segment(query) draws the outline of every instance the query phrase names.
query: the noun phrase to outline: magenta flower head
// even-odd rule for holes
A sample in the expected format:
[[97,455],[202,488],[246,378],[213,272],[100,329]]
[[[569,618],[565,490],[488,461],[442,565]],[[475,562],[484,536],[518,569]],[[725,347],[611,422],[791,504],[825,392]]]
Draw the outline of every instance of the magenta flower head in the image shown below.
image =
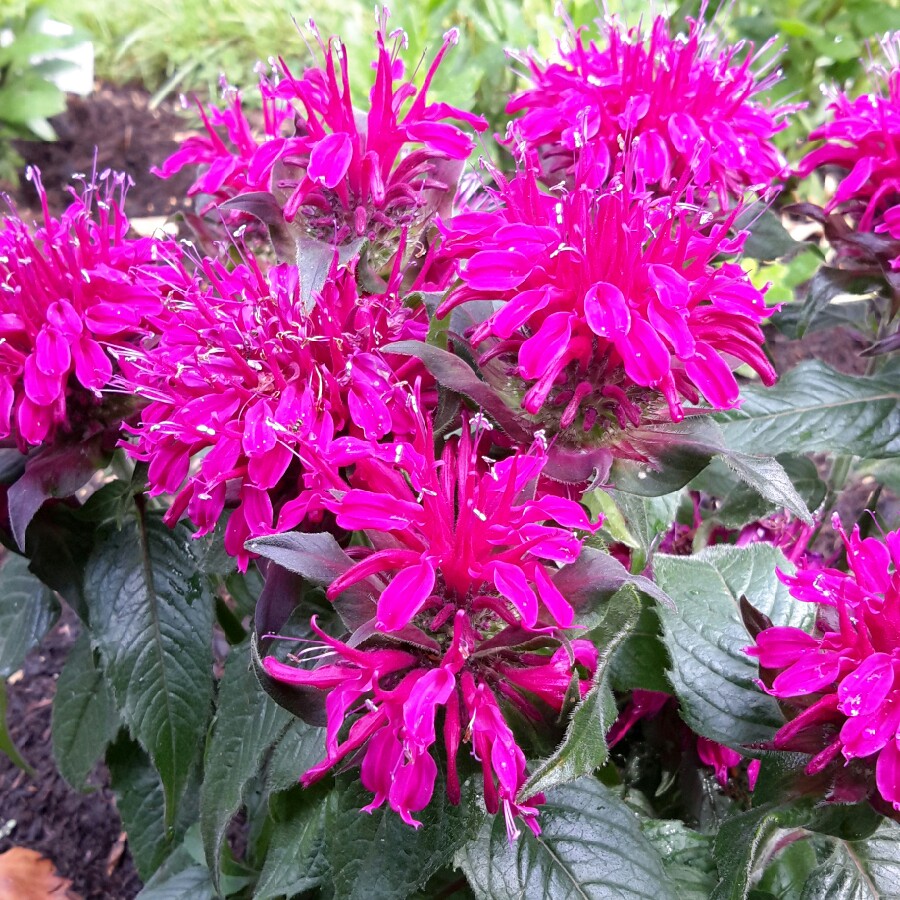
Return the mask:
[[763,351],[760,323],[769,313],[762,294],[736,262],[717,263],[720,255],[738,250],[742,239],[728,236],[733,219],[715,224],[667,200],[654,202],[633,190],[632,168],[638,160],[626,159],[627,169],[597,191],[591,185],[599,170],[582,155],[573,190],[552,194],[540,190],[534,165],[527,165],[509,181],[496,172],[495,209],[456,216],[444,229],[443,254],[457,262],[460,281],[437,310],[440,316],[469,301],[488,301],[494,310],[466,333],[481,353],[480,365],[486,379],[498,385],[520,385],[510,403],[520,404],[550,434],[567,431],[573,444],[597,442],[610,430],[657,417],[662,407],[674,422],[683,418],[682,397],[695,404],[702,395],[716,410],[736,407],[740,391],[731,369],[743,362],[753,367],[767,385],[777,378]]
[[403,358],[397,370],[379,353],[379,346],[402,337],[422,340],[425,329],[401,303],[394,288],[384,295],[359,295],[353,270],[333,267],[321,291],[305,299],[297,266],[277,265],[264,274],[253,257],[231,269],[221,262],[204,259],[200,266],[208,285],[195,281],[154,320],[159,338],[119,355],[125,385],[147,401],[127,452],[149,463],[150,494],[177,494],[165,518],[172,524],[186,512],[202,535],[214,528],[226,506],[233,507],[225,537],[225,548],[245,566],[249,558],[243,546],[249,537],[290,530],[304,520],[318,491],[341,485],[328,463],[328,449],[335,436],[351,434],[377,439],[414,428],[412,392],[404,377],[416,365]]
[[425,806],[432,796],[437,769],[433,756],[441,712],[449,798],[458,803],[460,787],[457,757],[462,744],[467,744],[481,768],[487,811],[504,813],[511,839],[517,835],[515,817],[521,817],[537,834],[536,807],[542,797],[521,798],[527,764],[501,706],[502,701],[536,724],[561,709],[573,679],[585,694],[597,663],[597,650],[587,640],[561,641],[560,629],[573,625],[574,610],[553,581],[559,565],[575,560],[582,544],[576,532],[591,533],[597,530],[577,503],[557,497],[534,497],[533,488],[547,457],[540,445],[499,461],[484,462],[482,440],[470,437],[468,422],[464,422],[461,436],[449,439],[439,460],[435,460],[430,429],[424,422],[414,444],[378,448],[361,440],[345,439],[346,453],[356,459],[354,486],[328,503],[340,527],[365,533],[373,549],[354,548],[357,562],[329,585],[328,596],[339,604],[344,591],[366,581],[377,585],[372,621],[360,629],[355,650],[316,631],[334,659],[313,669],[297,668],[267,656],[263,664],[268,675],[289,684],[310,685],[329,692],[326,707],[328,726],[325,760],[302,777],[307,785],[352,754],[361,761],[362,782],[375,796],[369,810],[386,802],[410,824],[418,824],[411,814]]
[[798,571],[795,576],[779,575],[795,599],[817,605],[816,627],[811,634],[795,627],[767,627],[756,635],[756,645],[746,651],[759,660],[762,682],[767,692],[779,698],[793,717],[775,734],[774,748],[812,754],[805,773],[812,775],[827,774],[830,778],[828,799],[853,802],[867,797],[889,813],[900,810],[900,645],[900,530],[887,534],[883,541],[860,537],[857,526],[848,538],[835,515],[834,527],[840,531],[846,548],[848,572],[827,568]]
[[787,125],[786,118],[797,106],[768,106],[758,98],[780,78],[777,72],[754,71],[764,50],[755,55],[741,44],[722,46],[701,22],[688,20],[688,35],[673,35],[667,18],[658,15],[647,34],[637,28],[627,29],[613,16],[599,22],[600,46],[572,27],[559,46],[559,62],[545,63],[532,57],[525,60],[531,85],[509,102],[508,113],[525,113],[510,125],[510,138],[519,148],[540,153],[545,178],[551,183],[571,180],[573,160],[581,147],[590,146],[595,156],[610,164],[624,147],[631,147],[648,188],[667,194],[686,176],[699,188],[713,190],[724,209],[750,189],[763,190],[785,174],[786,162],[773,143],[773,136]]
[[822,141],[822,145],[808,153],[798,165],[797,174],[804,178],[818,168],[834,167],[842,171],[835,193],[825,207],[827,212],[838,210],[850,216],[862,232],[886,231],[895,227],[897,213],[886,221],[885,212],[900,205],[900,31],[884,38],[882,45],[887,63],[872,64],[869,71],[874,84],[874,91],[851,100],[844,92],[837,92],[830,106],[831,119],[810,134],[810,141]]
[[[166,178],[188,164],[201,164],[205,170],[190,190],[223,200],[271,190],[288,223],[296,222],[303,235],[337,247],[367,241],[368,264],[378,273],[398,250],[420,253],[423,233],[437,212],[449,211],[463,166],[475,143],[453,120],[484,130],[486,123],[479,117],[443,103],[429,103],[427,93],[446,51],[457,41],[457,31],[448,32],[419,89],[404,77],[404,64],[400,55],[407,38],[401,30],[387,34],[387,10],[381,11],[376,32],[375,79],[365,111],[353,108],[346,49],[336,37],[324,42],[312,22],[308,24],[324,60],[296,78],[281,59],[272,80],[260,80],[265,116],[265,132],[260,141],[252,135],[236,93],[231,92],[229,110],[202,113],[208,136],[193,138],[157,172]],[[255,212],[253,197],[244,204],[237,200],[228,208]]]
[[162,310],[161,289],[156,264],[179,255],[171,243],[151,238],[129,239],[129,224],[122,205],[130,182],[126,175],[105,173],[77,191],[71,190],[73,201],[58,219],[51,215],[38,171],[30,168],[27,176],[36,185],[43,211],[43,225],[30,227],[13,211],[0,224],[0,439],[13,435],[20,450],[52,441],[58,432],[70,433],[77,439],[106,419],[121,420],[124,411],[107,399],[102,412],[103,393],[114,374],[114,353],[131,344],[148,331],[148,319]]

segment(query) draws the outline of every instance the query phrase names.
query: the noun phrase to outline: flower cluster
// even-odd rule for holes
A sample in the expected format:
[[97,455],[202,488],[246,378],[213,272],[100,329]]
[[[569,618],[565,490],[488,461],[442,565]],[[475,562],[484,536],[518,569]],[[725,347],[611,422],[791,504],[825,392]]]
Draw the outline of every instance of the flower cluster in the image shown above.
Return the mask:
[[808,153],[798,165],[797,173],[801,178],[822,167],[835,167],[846,172],[826,206],[827,211],[839,210],[853,217],[859,230],[864,232],[900,230],[898,223],[900,203],[900,32],[885,38],[883,47],[889,66],[872,66],[871,73],[874,81],[882,83],[874,91],[852,99],[838,91],[830,107],[832,119],[810,133],[810,141],[823,141],[822,145]]
[[[364,532],[372,545],[352,567],[331,584],[327,594],[339,605],[343,591],[368,579],[376,581],[375,614],[366,643],[352,648],[316,630],[334,660],[312,669],[298,668],[268,656],[263,663],[268,675],[289,684],[308,685],[329,691],[327,757],[302,777],[307,785],[360,749],[362,782],[375,796],[369,810],[386,802],[409,823],[418,824],[410,814],[425,807],[433,793],[437,769],[432,753],[436,740],[436,716],[442,709],[448,797],[458,803],[460,792],[457,756],[462,743],[469,743],[482,769],[486,805],[491,814],[503,810],[511,838],[517,833],[514,818],[520,815],[537,834],[536,806],[543,798],[519,796],[526,779],[525,759],[498,701],[509,703],[527,718],[540,723],[546,706],[559,713],[574,677],[585,693],[597,662],[597,649],[586,640],[559,643],[560,629],[573,625],[574,609],[553,582],[556,566],[576,559],[582,543],[576,532],[596,532],[578,503],[557,497],[533,496],[534,484],[547,458],[540,444],[496,462],[484,462],[482,440],[470,438],[468,422],[436,461],[430,427],[423,420],[416,442],[380,459],[364,441],[346,440],[348,454],[358,450],[352,486],[329,504],[340,527]],[[338,739],[346,720],[352,719],[345,741]]]
[[102,390],[110,383],[115,368],[109,351],[126,347],[148,330],[148,319],[162,309],[158,263],[177,256],[177,248],[154,238],[131,239],[123,202],[129,183],[126,175],[105,173],[83,187],[58,219],[51,214],[38,171],[28,171],[38,192],[43,212],[43,225],[31,227],[14,212],[4,218],[0,227],[0,439],[13,435],[20,450],[52,441],[59,430],[83,437],[83,431],[105,418],[99,411]]
[[[396,369],[379,352],[380,346],[402,338],[423,339],[423,325],[401,303],[394,288],[384,295],[359,295],[353,269],[333,266],[323,288],[306,302],[297,266],[279,265],[265,273],[252,257],[234,268],[208,258],[201,263],[207,285],[198,278],[174,296],[153,322],[159,338],[119,353],[123,384],[148,401],[133,432],[138,441],[124,445],[135,458],[148,461],[151,494],[176,493],[166,521],[175,523],[186,511],[202,535],[214,529],[228,501],[234,506],[225,535],[225,548],[245,566],[249,557],[243,546],[250,537],[293,529],[317,508],[315,498],[337,478],[328,464],[330,442],[342,434],[359,434],[375,440],[413,428],[413,394],[403,374],[416,364],[402,359]],[[191,460],[202,456],[202,461],[192,469]]]
[[523,386],[520,405],[552,433],[572,427],[575,435],[640,423],[647,407],[664,399],[673,420],[683,419],[682,397],[697,403],[701,394],[717,410],[736,407],[739,389],[731,368],[737,363],[750,364],[769,385],[776,375],[761,348],[763,337],[759,324],[769,313],[764,298],[737,263],[716,261],[720,254],[738,250],[742,241],[728,236],[732,221],[711,223],[667,200],[657,202],[633,189],[632,173],[639,163],[632,159],[605,187],[593,188],[596,166],[578,164],[574,188],[557,195],[541,191],[534,166],[528,164],[509,181],[496,172],[498,187],[490,192],[496,208],[460,215],[443,228],[443,255],[458,262],[460,281],[437,310],[439,316],[470,300],[491,301],[494,312],[468,332],[474,346],[483,345],[481,365],[495,358],[508,365],[499,373],[505,383],[514,375]]
[[879,799],[900,811],[900,663],[897,640],[900,629],[900,530],[886,534],[884,541],[861,537],[857,526],[848,538],[836,516],[834,523],[844,541],[849,572],[828,568],[800,570],[795,576],[779,575],[795,599],[816,605],[816,625],[813,634],[794,627],[772,627],[762,630],[747,652],[758,659],[765,689],[792,710],[794,717],[776,733],[774,748],[813,754],[805,769],[810,776],[824,772],[842,755],[845,766],[832,773],[831,799],[850,802],[862,799],[872,790],[872,779]]
[[[484,119],[443,103],[429,103],[426,94],[444,56],[457,39],[456,30],[448,32],[419,89],[404,77],[404,66],[400,54],[406,36],[395,31],[388,47],[387,13],[383,11],[376,34],[375,80],[366,115],[353,108],[346,51],[335,38],[326,43],[309,23],[325,60],[322,66],[312,67],[296,78],[281,60],[273,80],[261,79],[266,135],[258,142],[241,110],[239,94],[231,90],[228,110],[211,109],[208,116],[201,111],[208,135],[191,139],[157,171],[167,178],[188,164],[200,164],[206,168],[190,192],[209,194],[218,200],[230,199],[245,193],[270,190],[281,204],[286,222],[297,221],[307,235],[339,247],[365,238],[375,272],[392,259],[401,232],[409,236],[402,248],[419,251],[420,236],[437,211],[449,212],[462,167],[474,146],[471,136],[446,120],[456,120],[483,131]],[[218,135],[218,127],[225,127],[231,146]]]
[[546,177],[553,182],[570,179],[578,149],[587,146],[608,164],[625,147],[632,148],[644,183],[665,194],[689,179],[696,188],[714,190],[723,209],[749,189],[765,189],[785,172],[785,161],[772,140],[796,106],[767,106],[758,99],[779,77],[777,72],[764,74],[753,71],[760,59],[739,45],[721,47],[701,22],[691,21],[687,36],[672,35],[667,17],[657,16],[646,34],[638,28],[626,29],[613,16],[600,23],[602,46],[571,28],[567,43],[559,43],[560,62],[547,63],[527,58],[531,86],[510,101],[508,113],[525,113],[511,125],[511,138],[519,146],[540,152]]

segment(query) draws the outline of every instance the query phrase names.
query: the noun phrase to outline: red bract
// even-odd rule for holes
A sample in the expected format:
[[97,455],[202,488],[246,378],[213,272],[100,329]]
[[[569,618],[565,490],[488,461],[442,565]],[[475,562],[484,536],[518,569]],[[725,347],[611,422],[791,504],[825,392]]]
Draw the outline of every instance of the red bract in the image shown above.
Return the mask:
[[900,33],[884,39],[883,47],[890,66],[874,66],[869,70],[877,89],[852,100],[840,91],[830,106],[832,119],[810,133],[810,141],[824,141],[822,145],[805,156],[798,167],[798,175],[805,177],[819,167],[833,166],[846,171],[826,207],[827,212],[837,209],[854,217],[861,232],[888,230],[895,218],[885,224],[885,212],[900,203],[900,57]]
[[539,189],[534,167],[529,165],[508,182],[496,172],[495,210],[458,215],[444,229],[443,255],[458,262],[461,282],[438,309],[439,316],[470,300],[491,301],[495,311],[468,332],[474,345],[483,345],[482,366],[495,357],[508,366],[502,377],[508,384],[510,374],[521,381],[521,405],[551,431],[573,427],[576,433],[640,423],[644,407],[664,399],[673,420],[684,418],[681,397],[696,403],[701,393],[716,410],[736,407],[739,393],[732,366],[746,362],[770,385],[776,376],[761,348],[764,339],[759,324],[769,313],[762,294],[736,262],[716,263],[720,254],[738,251],[742,240],[728,237],[731,221],[712,223],[667,200],[655,203],[631,189],[631,165],[599,192],[588,186],[595,171],[583,156],[574,189],[554,196]]
[[780,78],[778,74],[753,71],[760,57],[744,50],[743,44],[721,46],[702,23],[689,20],[688,35],[672,35],[667,18],[658,15],[647,35],[638,28],[627,29],[613,16],[599,23],[602,46],[585,42],[583,32],[573,30],[559,46],[560,62],[549,63],[527,58],[531,86],[509,102],[508,113],[526,113],[511,124],[511,139],[528,150],[539,149],[547,178],[554,181],[571,176],[574,155],[586,144],[608,164],[625,147],[632,147],[640,177],[647,186],[663,192],[671,191],[686,174],[695,185],[714,190],[723,209],[750,188],[764,189],[785,173],[785,161],[771,140],[797,106],[766,106],[757,98]]
[[[518,834],[513,819],[520,815],[537,834],[536,806],[543,798],[518,799],[526,778],[526,761],[498,702],[502,698],[535,723],[543,720],[542,708],[560,712],[574,674],[579,671],[582,694],[588,690],[598,653],[589,642],[578,640],[561,646],[558,628],[572,625],[573,609],[553,582],[554,564],[574,561],[582,543],[572,530],[595,531],[579,504],[556,497],[533,498],[529,492],[546,459],[540,446],[498,462],[483,462],[479,440],[471,440],[466,422],[461,437],[449,440],[439,462],[434,457],[430,429],[423,424],[414,447],[398,447],[384,454],[362,440],[345,439],[346,453],[357,460],[353,480],[361,484],[327,502],[341,527],[364,532],[375,549],[355,551],[360,561],[329,585],[328,596],[340,604],[342,591],[376,575],[380,583],[374,622],[362,628],[363,646],[352,648],[317,632],[336,659],[313,669],[298,669],[269,657],[263,661],[267,674],[284,682],[329,690],[327,758],[302,777],[307,785],[362,747],[362,782],[375,796],[369,811],[387,801],[408,823],[419,824],[410,814],[425,807],[432,795],[437,769],[433,754],[438,709],[443,709],[448,795],[455,804],[460,796],[457,757],[461,743],[469,743],[482,768],[486,808],[493,814],[503,810],[511,839]],[[402,642],[405,649],[385,649],[385,635]],[[357,713],[343,742],[338,740],[346,719]],[[545,649],[524,651],[524,644]]]
[[[327,460],[328,449],[335,435],[357,434],[376,439],[412,428],[412,390],[379,352],[379,346],[401,338],[422,338],[424,328],[413,319],[394,292],[375,296],[359,296],[353,270],[333,267],[322,290],[305,308],[297,267],[282,264],[264,274],[253,259],[230,270],[220,262],[204,259],[201,269],[210,286],[195,283],[171,301],[155,323],[159,339],[120,355],[125,384],[148,401],[136,430],[137,443],[125,445],[132,456],[149,462],[150,494],[178,493],[165,519],[172,524],[186,511],[202,535],[215,527],[228,501],[237,502],[225,535],[225,548],[246,566],[245,541],[250,537],[293,529],[306,516],[316,488],[328,489],[337,478]],[[191,460],[202,455],[202,461],[191,470]]]
[[52,440],[58,430],[77,433],[104,418],[98,411],[102,391],[109,383],[115,369],[107,350],[125,346],[147,331],[147,319],[161,310],[159,277],[154,263],[178,253],[170,243],[152,238],[130,239],[123,204],[129,181],[124,174],[106,174],[84,186],[58,220],[51,215],[38,171],[31,169],[28,176],[36,186],[43,209],[43,224],[32,228],[13,212],[3,219],[0,240],[0,439],[13,434],[20,450]]
[[818,605],[815,633],[810,634],[795,627],[772,627],[762,630],[748,653],[759,660],[768,692],[801,712],[775,734],[774,748],[814,753],[805,770],[810,775],[822,772],[842,754],[846,767],[862,759],[863,765],[835,774],[832,800],[858,800],[872,792],[900,811],[900,655],[897,638],[900,633],[900,531],[887,534],[883,542],[873,538],[862,539],[856,527],[848,539],[835,516],[834,527],[840,530],[846,547],[849,572],[832,569],[802,570],[793,576],[779,575],[796,599]]

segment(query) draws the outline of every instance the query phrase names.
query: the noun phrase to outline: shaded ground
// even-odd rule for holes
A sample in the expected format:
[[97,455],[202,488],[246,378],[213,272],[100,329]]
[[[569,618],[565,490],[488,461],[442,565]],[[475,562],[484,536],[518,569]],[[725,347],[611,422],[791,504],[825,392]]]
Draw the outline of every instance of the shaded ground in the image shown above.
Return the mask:
[[51,753],[51,708],[59,672],[80,630],[76,615],[68,610],[38,648],[29,655],[22,671],[12,676],[8,687],[10,732],[24,758],[36,770],[33,778],[17,768],[0,753],[0,835],[0,854],[16,845],[36,850],[51,860],[60,874],[72,880],[74,890],[87,900],[131,900],[142,886],[134,869],[111,791],[106,787],[106,770],[98,769],[91,778],[92,793],[82,794],[70,788],[57,772]]

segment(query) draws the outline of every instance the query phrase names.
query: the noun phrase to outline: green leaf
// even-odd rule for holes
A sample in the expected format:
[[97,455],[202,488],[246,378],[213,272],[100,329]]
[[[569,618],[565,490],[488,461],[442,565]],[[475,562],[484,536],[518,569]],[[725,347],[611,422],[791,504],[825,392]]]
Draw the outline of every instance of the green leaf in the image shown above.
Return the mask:
[[0,121],[16,125],[24,124],[35,118],[49,118],[66,110],[66,95],[53,83],[36,79],[28,79],[27,83],[22,85],[14,84],[0,90]]
[[432,802],[416,816],[424,824],[417,830],[404,823],[399,816],[385,805],[366,815],[360,809],[371,802],[373,796],[364,789],[356,776],[338,778],[334,800],[328,803],[326,818],[326,856],[333,875],[335,895],[343,900],[400,900],[422,885],[440,868],[449,863],[456,851],[478,827],[482,816],[471,791],[464,785],[462,801],[458,806],[452,806],[447,798],[442,777],[436,780]]
[[193,865],[167,878],[159,880],[153,878],[148,884],[137,896],[136,900],[215,900],[217,894],[208,870],[204,865]]
[[292,721],[275,746],[266,771],[266,789],[273,794],[296,786],[302,774],[325,757],[325,729],[297,719]]
[[513,842],[508,839],[504,818],[498,815],[486,822],[477,836],[459,851],[455,861],[464,872],[479,900],[521,900],[525,898],[604,900],[615,897],[619,900],[676,900],[677,895],[668,879],[660,856],[642,832],[636,814],[596,779],[585,777],[576,782],[556,788],[548,797],[540,812],[541,835],[537,836],[524,827],[521,836]]
[[[715,460],[706,470],[691,483],[691,488],[703,491],[717,498],[719,504],[708,516],[728,528],[738,528],[763,518],[776,510],[778,506],[764,499],[760,493],[738,477],[725,462]],[[806,457],[783,454],[776,458],[807,508],[816,509],[824,498],[826,486],[819,476],[815,464]]]
[[129,849],[137,870],[142,880],[148,880],[165,858],[170,848],[165,819],[165,799],[160,779],[143,750],[122,732],[117,740],[108,747],[106,758],[112,786],[117,798],[117,808],[128,837]]
[[748,207],[735,222],[735,229],[748,229],[750,233],[743,247],[743,254],[752,259],[771,261],[784,257],[803,248],[804,244],[795,240],[784,227],[779,216],[770,209],[763,209],[759,201]]
[[728,446],[738,450],[751,452],[762,447],[772,454],[817,452],[821,451],[878,458],[900,455],[900,389],[896,365],[875,376],[863,377],[842,374],[817,361],[807,361],[790,370],[775,387],[750,386],[743,390],[741,409],[716,414]]
[[609,668],[616,651],[637,623],[641,610],[640,600],[634,587],[626,585],[614,595],[606,606],[603,619],[586,637],[596,644],[600,652],[592,687],[572,712],[563,741],[551,756],[540,763],[520,791],[520,797],[528,798],[589,774],[604,764],[608,756],[605,736],[616,717],[616,707],[609,683]]
[[810,813],[804,808],[778,808],[763,806],[728,818],[721,826],[715,840],[714,849],[719,875],[719,882],[710,900],[745,900],[764,868],[776,851],[779,839],[789,830],[803,827]]
[[12,763],[33,777],[34,771],[22,757],[9,732],[7,721],[7,685],[5,680],[0,679],[0,752],[9,758]]
[[[644,497],[634,494],[616,491],[610,491],[611,495],[628,526],[629,533],[635,540],[641,553],[641,562],[646,563],[661,538],[669,529],[675,520],[682,496],[680,491],[656,497]],[[643,565],[632,566],[632,571],[642,571]]]
[[783,720],[774,699],[763,692],[753,683],[758,674],[756,662],[743,651],[752,642],[739,613],[739,600],[743,596],[777,625],[807,626],[812,619],[809,606],[793,599],[775,574],[776,567],[789,571],[793,569],[780,551],[768,544],[756,544],[743,548],[715,545],[692,557],[656,556],[653,567],[657,583],[674,599],[677,609],[659,608],[665,643],[673,664],[668,676],[680,701],[682,718],[699,734],[742,752],[744,745],[770,739]]
[[266,859],[254,892],[254,900],[270,900],[277,897],[290,896],[312,890],[321,884],[330,871],[324,855],[325,825],[328,806],[336,803],[337,797],[334,791],[324,797],[321,788],[304,789],[296,787],[291,791],[280,796],[273,805],[273,825]]
[[61,774],[70,785],[79,790],[83,789],[85,781],[97,762],[102,757],[107,745],[114,737],[119,726],[118,716],[103,674],[96,666],[88,637],[83,633],[72,649],[59,676],[53,703],[51,732],[54,758]]
[[28,571],[28,561],[23,557],[9,553],[0,568],[0,679],[4,679],[21,667],[29,650],[39,642],[58,618],[59,606],[52,592]]
[[614,655],[610,674],[612,687],[619,691],[639,689],[673,693],[666,673],[670,666],[668,653],[662,640],[661,627],[655,604],[646,595],[641,595],[642,609],[636,625],[627,635]]
[[886,900],[900,896],[900,825],[888,820],[866,841],[837,841],[830,857],[813,872],[804,886],[800,900]]
[[262,768],[268,750],[280,737],[290,721],[290,714],[273,702],[261,688],[250,664],[249,644],[234,647],[227,659],[218,692],[219,704],[205,752],[204,778],[200,796],[200,821],[207,866],[218,881],[219,861],[227,827],[243,801],[247,785]]
[[212,604],[198,575],[189,532],[183,525],[170,531],[157,516],[140,512],[119,531],[112,531],[99,541],[89,560],[85,576],[85,596],[89,607],[93,640],[99,648],[119,711],[134,737],[146,748],[163,781],[166,801],[166,823],[171,824],[190,773],[202,749],[211,712],[213,680],[212,665]]
[[712,837],[690,829],[683,822],[676,820],[646,820],[641,823],[641,830],[660,855],[667,875],[674,886],[679,900],[707,900],[717,884],[717,872],[712,853]]

